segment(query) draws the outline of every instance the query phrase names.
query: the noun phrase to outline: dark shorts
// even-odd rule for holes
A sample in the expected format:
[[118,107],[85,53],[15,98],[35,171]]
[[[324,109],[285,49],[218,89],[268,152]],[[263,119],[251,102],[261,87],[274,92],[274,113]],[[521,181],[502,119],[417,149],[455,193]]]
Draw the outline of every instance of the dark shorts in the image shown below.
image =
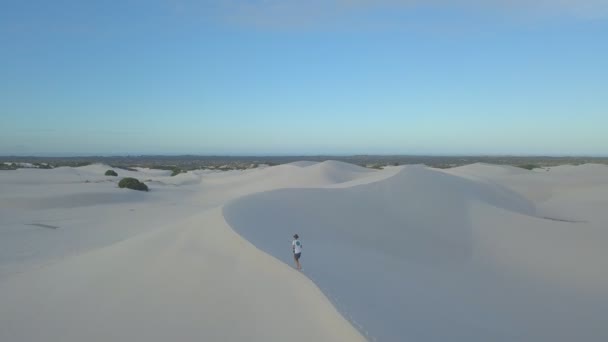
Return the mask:
[[301,253],[295,253],[294,256],[295,260],[299,260],[301,255]]

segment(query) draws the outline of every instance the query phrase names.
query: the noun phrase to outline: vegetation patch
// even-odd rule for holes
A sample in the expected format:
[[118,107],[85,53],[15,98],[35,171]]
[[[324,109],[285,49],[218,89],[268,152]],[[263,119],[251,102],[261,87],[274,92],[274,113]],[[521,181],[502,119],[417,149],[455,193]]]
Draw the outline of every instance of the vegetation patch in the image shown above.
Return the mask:
[[105,172],[105,176],[118,176],[118,174],[113,170],[108,170]]
[[361,165],[364,167],[374,169],[381,170],[387,165],[381,164],[367,164],[365,165]]
[[151,169],[163,170],[167,170],[171,171],[177,168],[176,166],[166,165],[152,165],[147,167]]
[[128,167],[126,166],[112,165],[113,168],[117,168],[129,171],[137,172],[138,170],[134,168]]
[[188,172],[177,167],[172,170],[172,174],[171,175],[172,177],[178,175],[178,174]]
[[531,170],[538,168],[542,168],[538,165],[534,164],[524,164],[520,165],[518,165],[516,166],[524,169]]
[[137,179],[136,178],[126,177],[121,180],[118,184],[119,188],[126,188],[134,190],[143,191],[150,191],[145,183],[141,182]]
[[149,166],[150,169],[156,169],[163,170],[172,171],[171,176],[175,176],[181,173],[184,173],[188,171],[184,170],[177,166],[171,165],[152,165],[154,166]]
[[47,163],[33,163],[33,164],[36,168],[43,169],[52,169],[53,167],[53,166]]
[[14,163],[0,163],[0,170],[17,170],[17,165]]

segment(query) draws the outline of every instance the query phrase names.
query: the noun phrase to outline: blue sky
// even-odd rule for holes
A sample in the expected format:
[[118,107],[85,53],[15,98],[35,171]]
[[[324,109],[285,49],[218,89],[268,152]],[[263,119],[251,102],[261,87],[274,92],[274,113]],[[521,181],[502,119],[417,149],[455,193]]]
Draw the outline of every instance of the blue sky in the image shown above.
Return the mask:
[[608,0],[519,1],[366,0],[252,1],[142,1],[5,1],[0,2],[0,155],[179,154],[493,154],[608,155]]

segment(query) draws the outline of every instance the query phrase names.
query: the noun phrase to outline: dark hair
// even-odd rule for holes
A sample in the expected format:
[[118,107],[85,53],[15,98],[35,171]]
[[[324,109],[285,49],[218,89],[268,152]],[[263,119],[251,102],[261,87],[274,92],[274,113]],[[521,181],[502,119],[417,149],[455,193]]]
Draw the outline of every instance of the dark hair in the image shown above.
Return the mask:
[[300,238],[299,237],[298,234],[294,234],[296,235],[292,236],[296,239]]

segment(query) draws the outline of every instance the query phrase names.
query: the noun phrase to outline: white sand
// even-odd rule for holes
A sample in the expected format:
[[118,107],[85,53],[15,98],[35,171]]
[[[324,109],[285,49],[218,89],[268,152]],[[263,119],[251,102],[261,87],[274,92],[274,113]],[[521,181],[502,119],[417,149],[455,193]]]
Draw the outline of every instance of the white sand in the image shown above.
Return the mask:
[[[608,341],[608,271],[608,167],[601,165],[563,166],[544,171],[480,164],[445,170],[435,170],[419,166],[393,167],[379,172],[339,162],[298,162],[285,165],[242,171],[198,171],[171,177],[169,171],[140,169],[136,171],[114,170],[121,176],[132,176],[146,181],[152,191],[145,193],[116,188],[119,178],[103,176],[106,165],[48,170],[28,169],[0,172],[0,341],[349,341],[365,339],[387,341]],[[299,232],[304,245],[302,274],[292,268],[290,242],[292,233]]]

